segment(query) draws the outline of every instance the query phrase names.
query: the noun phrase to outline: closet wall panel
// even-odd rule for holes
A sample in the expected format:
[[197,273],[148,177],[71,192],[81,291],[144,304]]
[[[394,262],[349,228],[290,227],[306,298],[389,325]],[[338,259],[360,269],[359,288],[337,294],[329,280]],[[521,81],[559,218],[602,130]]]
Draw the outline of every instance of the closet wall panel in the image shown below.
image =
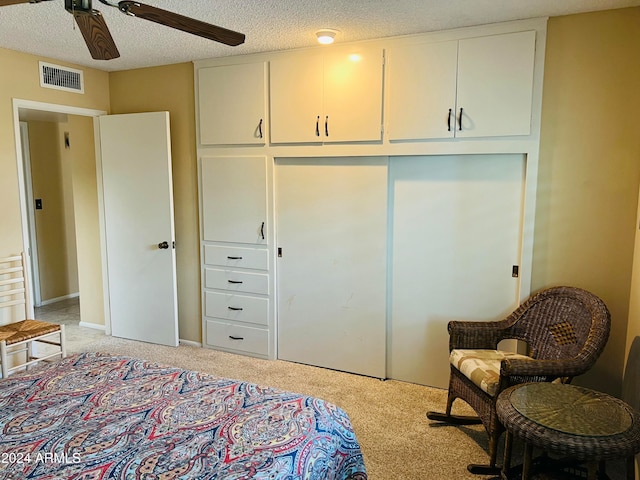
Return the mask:
[[520,262],[525,163],[523,155],[463,155],[465,156],[395,157],[390,160],[390,210],[392,217],[389,319],[390,323],[388,373],[389,378],[446,388],[448,383],[448,340],[447,323],[451,320],[495,320],[517,306],[519,279],[512,277],[512,268]]
[[278,337],[278,357],[282,359],[377,377],[385,377],[387,246],[387,158],[359,158],[275,159],[277,247],[283,250],[277,261]]

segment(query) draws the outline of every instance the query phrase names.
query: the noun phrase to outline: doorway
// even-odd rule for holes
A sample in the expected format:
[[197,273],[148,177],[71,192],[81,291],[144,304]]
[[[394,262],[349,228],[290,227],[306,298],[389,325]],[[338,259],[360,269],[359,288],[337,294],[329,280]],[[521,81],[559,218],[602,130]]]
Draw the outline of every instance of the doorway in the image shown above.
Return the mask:
[[29,229],[32,261],[31,268],[31,283],[35,308],[77,298],[79,294],[76,237],[74,213],[72,167],[68,141],[63,146],[63,138],[68,140],[67,116],[23,109],[20,113],[20,127],[25,178],[25,186],[27,197]]
[[[107,112],[14,99],[14,116],[23,237],[23,250],[30,253],[27,257],[27,268],[36,284],[31,290],[38,295],[35,305],[45,305],[59,301],[72,302],[64,308],[76,309],[80,317],[79,325],[109,332],[105,320],[101,243],[100,239],[99,202],[97,184],[93,118]],[[33,158],[23,158],[30,149],[24,138],[25,127],[20,121],[33,122],[36,127],[31,131],[40,130],[50,131],[43,136],[50,139],[51,144],[40,147],[45,151],[60,152],[58,156],[49,154],[50,163],[55,163],[55,175],[50,175],[43,183],[57,186],[44,195],[40,195],[37,188],[30,184],[33,174],[30,167],[40,168]],[[54,213],[54,210],[63,211],[62,215],[53,215],[44,228],[38,228],[36,216],[41,213]],[[78,308],[72,300],[82,294],[82,300]],[[34,305],[28,305],[29,315],[34,316]],[[63,290],[51,286],[57,283],[65,284]],[[35,198],[42,200],[35,205]]]

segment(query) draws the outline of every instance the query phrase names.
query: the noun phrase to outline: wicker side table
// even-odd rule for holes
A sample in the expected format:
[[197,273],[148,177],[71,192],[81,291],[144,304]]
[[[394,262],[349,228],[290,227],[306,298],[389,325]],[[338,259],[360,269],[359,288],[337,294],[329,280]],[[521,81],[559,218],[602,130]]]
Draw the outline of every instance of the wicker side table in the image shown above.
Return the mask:
[[525,442],[522,479],[527,480],[531,479],[532,450],[537,447],[548,453],[581,461],[588,463],[588,480],[596,479],[599,465],[603,476],[605,460],[626,458],[627,479],[635,480],[634,455],[640,451],[640,415],[623,401],[603,393],[571,385],[550,383],[527,383],[508,388],[499,395],[496,406],[498,417],[506,429],[505,458],[501,478],[506,479],[510,467],[511,447],[514,435]]

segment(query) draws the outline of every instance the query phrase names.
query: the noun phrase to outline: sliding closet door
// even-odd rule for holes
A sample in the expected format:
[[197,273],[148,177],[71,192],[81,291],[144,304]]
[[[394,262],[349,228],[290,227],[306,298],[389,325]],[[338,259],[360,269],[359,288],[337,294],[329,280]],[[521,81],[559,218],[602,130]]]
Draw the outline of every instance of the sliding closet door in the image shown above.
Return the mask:
[[375,158],[341,159],[289,159],[276,161],[276,190],[277,244],[282,253],[277,262],[278,330],[278,358],[377,377],[385,377],[386,292],[387,160]]
[[390,286],[390,328],[388,373],[390,378],[445,388],[448,384],[448,340],[447,323],[451,320],[490,320],[499,318],[517,305],[519,279],[512,277],[512,267],[519,264],[521,247],[521,220],[523,201],[525,165],[523,155],[464,155],[433,157],[397,157],[390,160],[390,209],[392,216],[392,267]]

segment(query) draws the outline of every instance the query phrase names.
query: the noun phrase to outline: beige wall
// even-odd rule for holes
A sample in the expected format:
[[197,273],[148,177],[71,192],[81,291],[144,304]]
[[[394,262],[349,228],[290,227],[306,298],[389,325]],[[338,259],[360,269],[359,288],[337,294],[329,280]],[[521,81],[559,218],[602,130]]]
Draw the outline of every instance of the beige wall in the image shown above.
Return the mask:
[[[630,293],[629,317],[626,342],[626,351],[627,357],[625,365],[625,370],[623,390],[623,399],[628,402],[635,408],[640,410],[640,384],[639,380],[640,372],[640,230],[636,230],[632,279]],[[638,210],[636,220],[636,227],[640,226],[640,196],[638,202]]]
[[152,111],[169,111],[172,149],[177,270],[179,333],[180,339],[201,342],[199,238],[195,118],[193,65],[188,63],[174,65],[117,72],[110,74],[111,110],[113,114]]
[[99,216],[93,119],[89,117],[70,115],[67,123],[60,124],[61,130],[69,132],[70,146],[65,152],[65,159],[71,165],[72,173],[72,187],[74,206],[75,226],[78,263],[78,275],[80,287],[80,315],[82,323],[104,325],[104,308],[100,241]]
[[533,289],[559,284],[567,284],[585,288],[600,296],[609,307],[612,317],[611,335],[605,351],[592,371],[575,382],[620,395],[625,351],[632,261],[640,169],[640,137],[632,114],[640,109],[640,66],[637,49],[640,44],[640,7],[553,18],[549,20],[544,82],[539,181],[534,244]]
[[34,210],[40,292],[42,302],[70,295],[78,292],[77,263],[75,241],[72,194],[70,186],[71,180],[71,170],[65,167],[63,142],[57,123],[44,121],[28,121],[29,143],[33,197],[27,201],[32,202],[37,198],[42,200],[42,209]]
[[[0,137],[0,203],[4,206],[0,210],[0,256],[18,253],[23,249],[16,152],[12,98],[109,111],[109,102],[108,73],[92,69],[82,67],[85,74],[85,94],[83,95],[39,87],[38,61],[43,60],[62,65],[69,64],[0,48],[0,69],[4,72],[0,77],[0,129],[3,133]],[[68,65],[77,68],[81,68],[74,65]]]
[[77,253],[74,204],[73,191],[72,168],[71,159],[69,155],[69,149],[65,144],[65,136],[68,132],[64,125],[57,123],[57,129],[59,152],[61,163],[62,185],[62,194],[65,213],[65,234],[66,240],[65,244],[67,271],[68,271],[69,294],[77,294],[79,291],[78,274],[78,262]]

